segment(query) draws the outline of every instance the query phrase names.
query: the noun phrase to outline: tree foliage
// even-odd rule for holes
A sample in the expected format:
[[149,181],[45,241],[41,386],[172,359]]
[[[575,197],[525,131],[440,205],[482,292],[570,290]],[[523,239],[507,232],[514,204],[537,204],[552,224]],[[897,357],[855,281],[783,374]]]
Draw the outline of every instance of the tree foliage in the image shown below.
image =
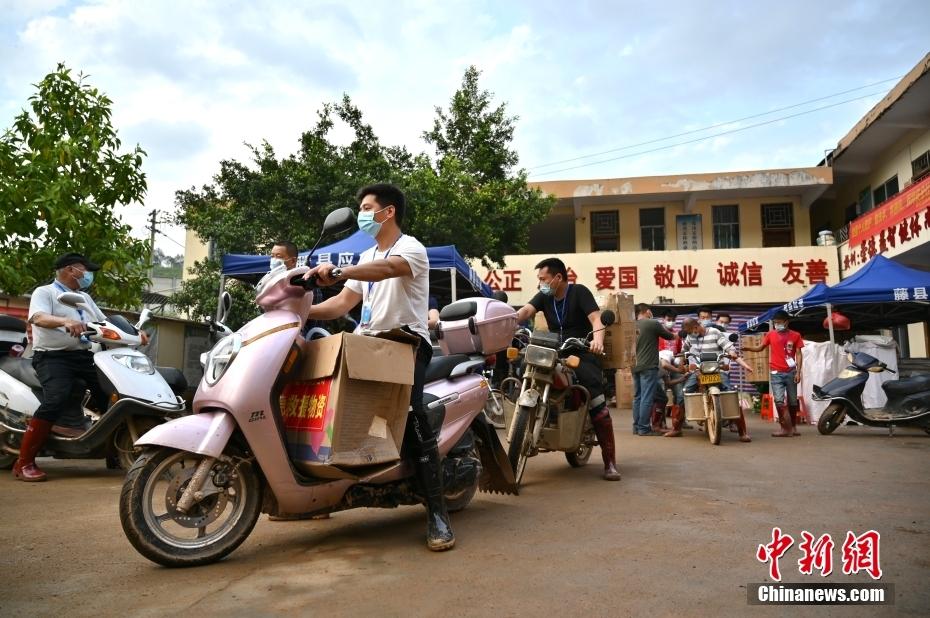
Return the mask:
[[[514,171],[519,157],[510,147],[517,118],[508,116],[504,105],[493,106],[491,93],[478,87],[479,72],[472,66],[466,71],[461,88],[453,95],[448,111],[438,107],[432,129],[422,136],[435,150],[434,156],[410,153],[404,147],[383,145],[347,95],[338,103],[323,105],[312,128],[301,135],[297,153],[280,159],[268,143],[249,147],[250,161],[224,160],[210,185],[177,192],[178,222],[195,231],[202,239],[213,239],[217,253],[253,253],[269,250],[276,240],[291,240],[304,249],[316,242],[324,216],[335,208],[356,205],[355,194],[359,187],[372,182],[394,182],[404,189],[409,200],[404,228],[428,246],[454,245],[464,257],[481,259],[487,264],[502,262],[506,254],[525,251],[529,226],[545,218],[555,200],[527,187],[525,171]],[[202,318],[215,312],[216,291],[209,292],[198,282],[185,282],[183,294],[172,303]],[[336,145],[331,138],[336,121],[344,124],[352,133],[347,145]],[[198,264],[197,274],[218,283],[218,263]]]
[[60,64],[37,85],[37,92],[29,98],[29,110],[23,110],[0,138],[0,278],[0,290],[15,295],[26,293],[51,279],[55,257],[66,252],[80,252],[103,266],[91,290],[100,302],[117,307],[139,305],[140,294],[147,281],[148,242],[132,239],[129,226],[120,221],[113,208],[140,202],[146,193],[146,180],[141,168],[145,153],[138,145],[128,152],[120,152],[122,144],[111,122],[111,100],[84,81],[83,75],[74,80],[69,69]]

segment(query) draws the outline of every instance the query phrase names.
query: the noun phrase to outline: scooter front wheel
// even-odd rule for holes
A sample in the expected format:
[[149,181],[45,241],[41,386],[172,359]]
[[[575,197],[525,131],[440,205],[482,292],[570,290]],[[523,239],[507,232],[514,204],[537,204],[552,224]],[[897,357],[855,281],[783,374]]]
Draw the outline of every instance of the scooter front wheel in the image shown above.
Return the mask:
[[[17,459],[17,455],[12,454],[4,451],[0,451],[0,469],[5,470],[11,469]],[[5,443],[10,439],[10,435],[6,432],[0,432],[0,443]]]
[[156,563],[170,567],[195,566],[218,561],[236,549],[249,535],[260,514],[262,502],[262,485],[257,472],[250,462],[240,461],[235,464],[225,461],[215,460],[194,504],[185,513],[177,509],[177,503],[204,457],[193,453],[164,448],[145,450],[128,471],[120,497],[120,519],[127,538],[139,553]]
[[822,413],[818,421],[817,426],[819,433],[823,435],[829,435],[841,424],[844,416],[844,406],[834,403],[829,405],[827,409]]

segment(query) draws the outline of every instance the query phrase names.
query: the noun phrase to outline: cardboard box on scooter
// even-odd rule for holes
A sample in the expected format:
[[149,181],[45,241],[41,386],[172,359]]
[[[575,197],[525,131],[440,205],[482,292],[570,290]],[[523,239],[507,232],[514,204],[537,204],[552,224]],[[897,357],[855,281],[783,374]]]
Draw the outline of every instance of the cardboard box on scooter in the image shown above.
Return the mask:
[[398,461],[405,428],[414,371],[414,350],[411,344],[417,342],[417,338],[402,331],[391,331],[377,336],[363,336],[344,333],[307,342],[304,347],[304,361],[296,380],[286,386],[281,397],[281,412],[286,428],[288,449],[295,466],[322,477],[326,466],[363,466]]

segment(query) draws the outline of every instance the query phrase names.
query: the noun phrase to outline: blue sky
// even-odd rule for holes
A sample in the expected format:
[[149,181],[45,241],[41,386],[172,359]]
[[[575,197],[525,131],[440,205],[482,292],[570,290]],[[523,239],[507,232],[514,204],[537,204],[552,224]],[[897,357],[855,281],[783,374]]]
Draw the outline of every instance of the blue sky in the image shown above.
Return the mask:
[[[209,182],[222,158],[246,158],[242,143],[268,139],[280,154],[290,153],[322,103],[350,94],[385,144],[403,144],[415,152],[428,149],[419,136],[431,126],[434,105],[445,105],[471,63],[483,70],[482,83],[519,118],[515,141],[521,163],[534,179],[599,178],[814,165],[895,82],[857,88],[903,75],[929,51],[930,1],[856,2],[830,0],[766,2],[467,2],[463,1],[303,2],[116,1],[0,0],[0,126],[6,127],[25,104],[34,84],[60,62],[91,75],[90,82],[114,99],[114,120],[125,143],[139,143],[149,154],[144,166],[150,183],[146,205],[123,208],[122,215],[144,237],[144,218],[150,208],[172,211],[174,191]],[[663,138],[853,89],[850,93],[708,131],[563,164],[549,164]],[[767,125],[644,154],[639,153],[856,98],[865,98]],[[179,245],[162,237],[157,244],[169,253],[181,252]],[[166,228],[170,237],[183,244],[183,230]]]

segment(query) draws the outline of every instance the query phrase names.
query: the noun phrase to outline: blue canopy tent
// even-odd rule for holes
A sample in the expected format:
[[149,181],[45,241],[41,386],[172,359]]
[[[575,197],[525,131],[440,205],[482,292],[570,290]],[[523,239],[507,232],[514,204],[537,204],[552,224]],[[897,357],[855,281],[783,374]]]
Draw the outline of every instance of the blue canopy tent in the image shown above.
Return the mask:
[[[871,330],[926,321],[930,320],[930,301],[927,296],[930,289],[930,272],[910,268],[878,254],[852,276],[833,286],[817,285],[800,298],[762,314],[747,331],[757,330],[777,309],[786,310],[792,317],[792,328],[805,333],[823,328],[821,324],[825,316],[829,316],[834,309],[840,309],[849,319],[855,330]],[[830,340],[834,340],[832,322],[829,322]]]
[[[449,302],[468,296],[492,296],[492,290],[467,263],[453,245],[426,248],[431,270],[430,283],[431,294]],[[374,239],[363,231],[358,231],[342,240],[317,249],[310,261],[311,266],[321,262],[329,262],[342,266],[357,263],[360,254],[374,245]],[[223,256],[221,275],[256,283],[269,269],[269,257],[259,255],[229,254]],[[298,264],[306,263],[310,251],[305,251],[298,254]]]
[[799,307],[807,306],[813,298],[821,298],[825,290],[828,286],[822,283],[818,283],[803,295],[797,299],[784,304],[773,307],[763,313],[744,322],[739,328],[740,333],[752,333],[767,329],[769,323],[777,312],[784,311],[790,314],[795,313]]

